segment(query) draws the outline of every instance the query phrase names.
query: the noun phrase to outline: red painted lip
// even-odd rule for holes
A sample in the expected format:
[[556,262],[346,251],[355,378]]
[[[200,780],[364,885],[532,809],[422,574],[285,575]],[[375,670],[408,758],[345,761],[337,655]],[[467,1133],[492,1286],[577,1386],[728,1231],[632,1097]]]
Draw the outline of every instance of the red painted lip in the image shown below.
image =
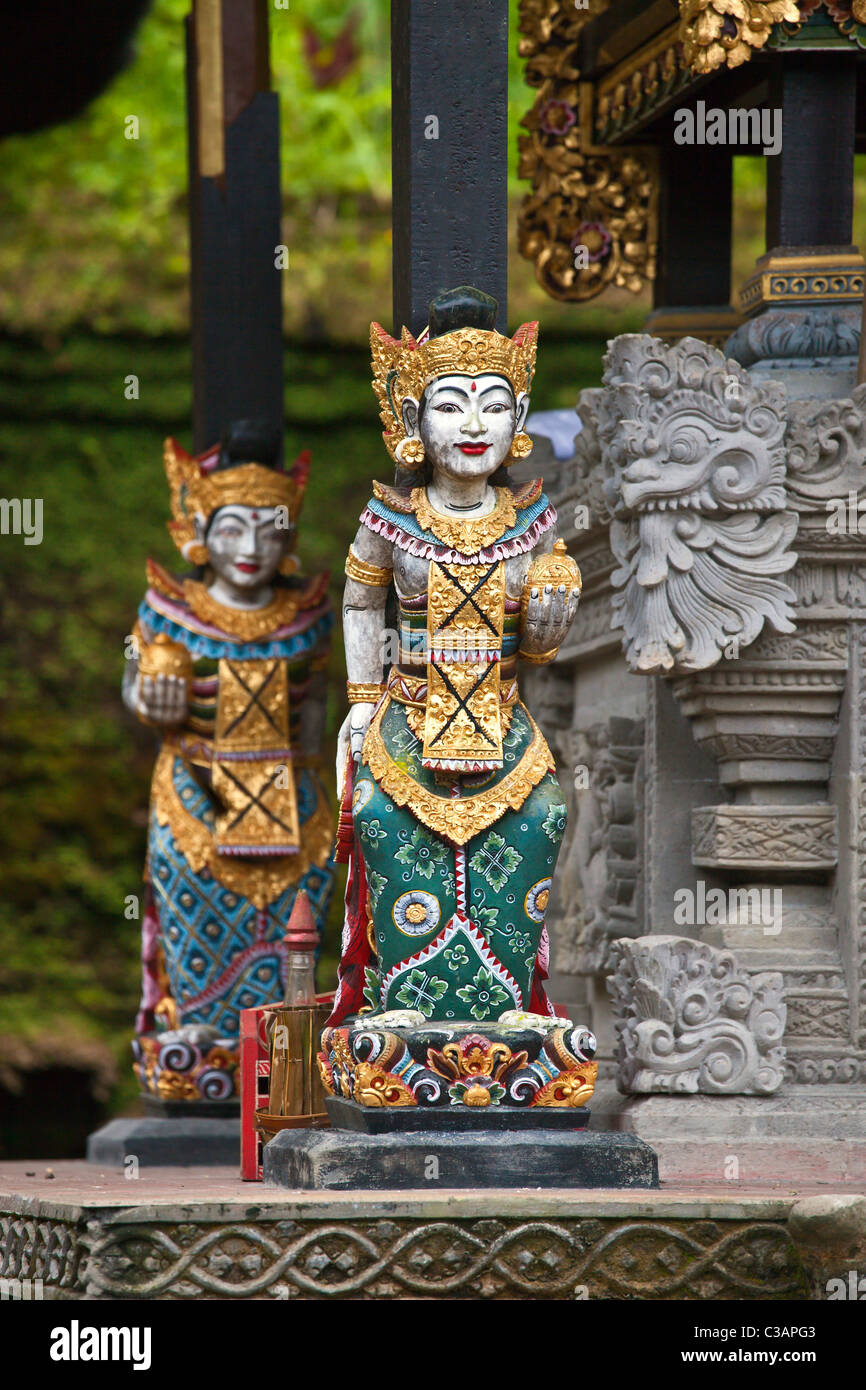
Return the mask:
[[257,573],[261,566],[255,563],[237,562],[235,566],[236,569],[244,573]]
[[467,443],[465,444],[458,444],[458,448],[466,454],[473,455],[479,455],[484,453],[490,446],[485,443]]

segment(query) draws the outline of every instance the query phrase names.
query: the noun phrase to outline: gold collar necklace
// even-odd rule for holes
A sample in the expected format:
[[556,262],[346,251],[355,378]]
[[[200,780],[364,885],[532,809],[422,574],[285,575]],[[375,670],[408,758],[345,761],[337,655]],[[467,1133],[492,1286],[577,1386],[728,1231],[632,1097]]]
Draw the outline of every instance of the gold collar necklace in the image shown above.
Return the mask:
[[516,523],[516,510],[512,489],[505,487],[495,488],[496,504],[490,513],[478,519],[463,518],[444,514],[436,510],[429,501],[426,488],[420,487],[412,490],[411,503],[418,525],[431,533],[446,545],[465,554],[471,554],[495,542]]
[[183,585],[184,597],[194,615],[202,621],[244,641],[254,641],[267,636],[293,620],[299,609],[298,597],[295,591],[278,588],[268,605],[252,610],[233,608],[220,602],[212,597],[204,583],[187,579]]

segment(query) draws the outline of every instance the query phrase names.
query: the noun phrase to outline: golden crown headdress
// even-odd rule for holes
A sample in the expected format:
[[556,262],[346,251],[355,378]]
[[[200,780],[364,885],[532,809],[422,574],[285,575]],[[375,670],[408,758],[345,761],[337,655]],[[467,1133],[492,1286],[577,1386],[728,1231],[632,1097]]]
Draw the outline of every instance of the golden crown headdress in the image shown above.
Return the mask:
[[404,326],[400,340],[393,338],[376,322],[372,322],[370,336],[373,371],[373,387],[380,405],[380,416],[385,427],[383,438],[392,458],[398,458],[397,450],[406,437],[402,415],[403,402],[408,396],[420,400],[426,386],[436,377],[455,373],[473,376],[489,372],[503,376],[509,381],[516,396],[530,390],[535,367],[538,322],[523,323],[511,339],[495,330],[472,327],[459,328],[431,338],[427,328],[417,340]]
[[220,450],[218,445],[198,456],[191,455],[172,437],[164,442],[164,464],[170,490],[172,520],[167,523],[169,532],[183,557],[193,563],[198,562],[195,520],[197,516],[205,521],[219,508],[231,504],[266,507],[286,506],[291,527],[295,526],[300,512],[309,471],[311,455],[306,450],[299,454],[290,470],[280,470],[252,461],[221,469],[216,468]]

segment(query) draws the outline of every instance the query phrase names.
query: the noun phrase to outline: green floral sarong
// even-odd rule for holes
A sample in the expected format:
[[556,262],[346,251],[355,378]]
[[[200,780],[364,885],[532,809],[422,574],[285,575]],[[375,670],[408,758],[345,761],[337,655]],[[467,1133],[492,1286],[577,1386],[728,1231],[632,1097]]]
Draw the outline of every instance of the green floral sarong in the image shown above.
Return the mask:
[[[493,1020],[509,1009],[528,1009],[553,871],[566,823],[566,808],[544,741],[523,706],[518,704],[503,742],[503,768],[460,779],[423,768],[420,742],[412,732],[404,705],[390,700],[371,728],[355,783],[352,816],[366,867],[368,895],[376,953],[375,967],[367,970],[366,1002],[376,1009],[418,1009],[429,1019]],[[460,814],[462,845],[448,839],[448,816]],[[467,838],[465,826],[475,821],[480,828]]]

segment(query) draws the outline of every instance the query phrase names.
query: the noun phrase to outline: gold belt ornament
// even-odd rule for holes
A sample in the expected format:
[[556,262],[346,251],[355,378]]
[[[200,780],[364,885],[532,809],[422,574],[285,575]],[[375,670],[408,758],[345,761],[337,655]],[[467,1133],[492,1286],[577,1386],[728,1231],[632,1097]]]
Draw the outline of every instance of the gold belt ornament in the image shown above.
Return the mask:
[[464,773],[503,767],[500,668],[505,612],[505,567],[503,562],[449,566],[433,561],[429,565],[427,623],[427,684],[422,761],[426,768]]
[[289,697],[288,668],[285,659],[238,660],[226,658],[219,660],[219,692],[213,749],[212,790],[224,808],[217,816],[215,835],[218,854],[260,856],[296,853],[300,842],[296,788],[289,738]]

